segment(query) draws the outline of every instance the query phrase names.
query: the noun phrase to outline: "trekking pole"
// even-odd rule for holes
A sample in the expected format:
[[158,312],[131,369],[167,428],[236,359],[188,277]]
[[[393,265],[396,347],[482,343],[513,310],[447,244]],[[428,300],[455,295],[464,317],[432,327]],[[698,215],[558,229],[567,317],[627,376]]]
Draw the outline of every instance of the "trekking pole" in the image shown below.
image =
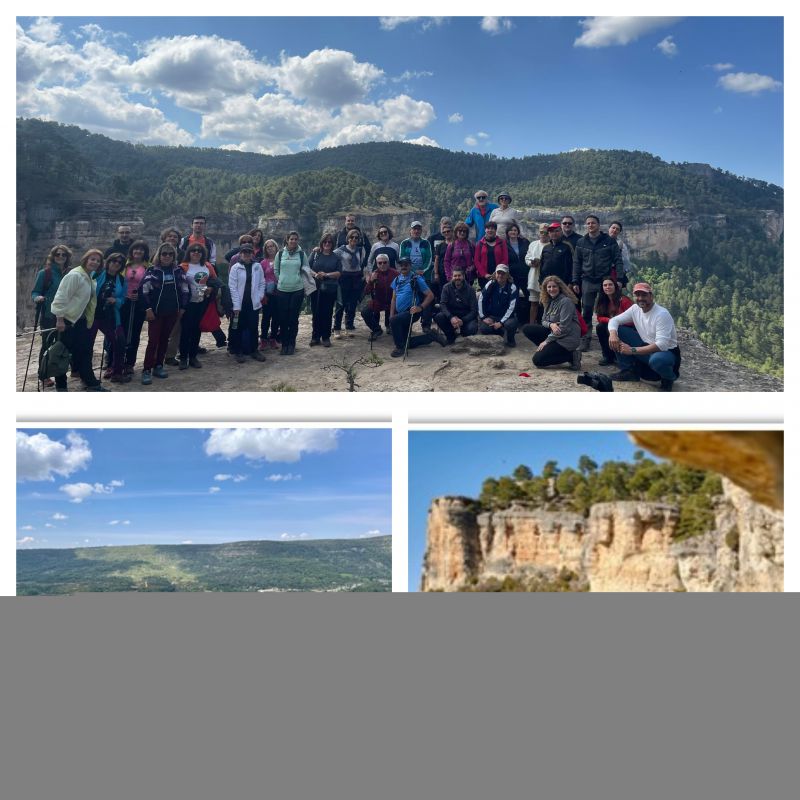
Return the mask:
[[[32,356],[32,351],[35,339],[35,335],[42,307],[45,303],[41,303],[36,305],[33,333],[31,340],[31,344],[24,377],[22,390],[24,393],[30,364]],[[38,388],[38,376],[37,378],[37,390]]]
[[409,347],[411,332],[413,326],[414,320],[414,316],[409,311],[410,315],[410,319],[408,331],[405,346],[404,353],[402,361],[405,362],[407,355]]
[[[123,361],[127,362],[128,349],[131,341],[133,324],[134,320],[135,304],[138,300],[138,291],[137,294],[137,301],[131,300],[130,303],[128,329],[126,341],[126,346]],[[135,362],[135,354],[134,356],[134,364]]]

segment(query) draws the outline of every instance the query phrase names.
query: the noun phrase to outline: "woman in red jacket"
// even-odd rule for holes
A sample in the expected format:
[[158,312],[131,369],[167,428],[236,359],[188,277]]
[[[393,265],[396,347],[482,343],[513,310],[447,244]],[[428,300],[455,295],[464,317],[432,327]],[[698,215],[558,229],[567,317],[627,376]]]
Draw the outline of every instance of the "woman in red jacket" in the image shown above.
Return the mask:
[[632,301],[626,296],[622,295],[620,289],[614,280],[607,278],[602,282],[602,292],[598,294],[594,310],[597,318],[596,330],[603,354],[603,358],[598,362],[600,366],[607,366],[616,362],[615,353],[609,347],[608,323],[610,318],[618,315],[633,305]]
[[508,263],[508,252],[506,242],[497,237],[497,223],[491,220],[485,224],[485,236],[476,244],[474,259],[479,285],[482,291],[493,274],[497,265]]

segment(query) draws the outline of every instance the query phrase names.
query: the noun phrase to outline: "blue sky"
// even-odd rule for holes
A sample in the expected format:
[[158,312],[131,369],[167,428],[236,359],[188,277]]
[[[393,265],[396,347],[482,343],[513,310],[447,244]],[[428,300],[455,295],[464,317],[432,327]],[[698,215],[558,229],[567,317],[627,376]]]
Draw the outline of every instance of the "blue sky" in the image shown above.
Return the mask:
[[375,140],[403,140],[506,156],[561,152],[577,148],[645,150],[670,161],[705,162],[740,175],[783,184],[783,21],[781,17],[747,18],[525,17],[401,18],[19,18],[17,30],[17,113],[75,124],[117,138],[144,142],[220,147],[278,154],[323,146]]
[[391,434],[390,430],[326,429],[118,429],[34,430],[17,430],[17,548],[196,543],[267,539],[286,540],[359,537],[391,533]]
[[446,432],[411,431],[409,437],[409,590],[418,591],[425,546],[427,514],[432,498],[444,495],[478,496],[485,478],[509,475],[519,464],[526,464],[537,475],[548,460],[556,460],[562,469],[568,466],[576,467],[580,456],[586,454],[599,464],[611,460],[630,460],[637,448],[624,431],[466,431]]

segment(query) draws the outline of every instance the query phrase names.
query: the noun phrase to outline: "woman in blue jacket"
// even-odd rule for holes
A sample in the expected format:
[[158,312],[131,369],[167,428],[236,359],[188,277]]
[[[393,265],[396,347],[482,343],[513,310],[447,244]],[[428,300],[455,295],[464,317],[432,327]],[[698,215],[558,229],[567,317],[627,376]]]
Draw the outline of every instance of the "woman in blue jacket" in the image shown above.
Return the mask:
[[102,331],[111,345],[111,381],[115,383],[130,382],[130,375],[123,375],[124,360],[126,345],[126,335],[122,323],[120,311],[125,298],[125,283],[122,273],[125,263],[125,256],[118,252],[113,252],[106,259],[104,268],[96,278],[97,303],[94,320],[90,333],[90,340],[92,348],[98,331]]

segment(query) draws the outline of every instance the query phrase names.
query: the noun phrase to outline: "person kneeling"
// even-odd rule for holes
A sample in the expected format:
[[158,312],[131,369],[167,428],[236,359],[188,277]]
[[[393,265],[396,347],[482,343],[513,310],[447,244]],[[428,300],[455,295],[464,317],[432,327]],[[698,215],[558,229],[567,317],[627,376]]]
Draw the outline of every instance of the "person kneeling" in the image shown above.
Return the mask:
[[444,285],[442,289],[440,303],[440,310],[435,316],[436,324],[445,336],[448,344],[452,344],[459,333],[464,337],[476,334],[478,329],[478,303],[476,294],[472,287],[467,284],[463,267],[454,267],[452,273],[452,280]]
[[398,261],[400,273],[392,283],[393,293],[391,303],[390,324],[395,347],[391,353],[392,357],[405,356],[406,350],[429,344],[434,340],[445,345],[445,338],[437,332],[430,331],[416,336],[410,336],[411,327],[434,300],[434,295],[422,277],[411,273],[411,258],[401,257]]
[[515,339],[518,322],[514,314],[518,290],[509,277],[509,268],[504,264],[499,264],[496,268],[492,279],[487,282],[482,291],[478,300],[478,316],[481,322],[479,330],[481,335],[491,334],[502,335],[507,345],[513,348],[516,344]]
[[[651,286],[643,281],[635,285],[633,290],[635,305],[608,321],[609,347],[617,353],[617,359],[621,370],[610,376],[613,381],[638,381],[642,378],[660,380],[660,391],[671,391],[674,381],[678,378],[681,358],[674,321],[666,309],[655,303]],[[625,326],[632,322],[634,327]]]
[[576,304],[576,297],[570,288],[557,276],[548,276],[542,284],[540,300],[543,307],[542,325],[536,323],[523,326],[522,333],[538,346],[532,360],[534,365],[538,368],[564,363],[568,363],[571,369],[578,370],[581,364],[581,353],[579,349],[581,340],[581,331]]

